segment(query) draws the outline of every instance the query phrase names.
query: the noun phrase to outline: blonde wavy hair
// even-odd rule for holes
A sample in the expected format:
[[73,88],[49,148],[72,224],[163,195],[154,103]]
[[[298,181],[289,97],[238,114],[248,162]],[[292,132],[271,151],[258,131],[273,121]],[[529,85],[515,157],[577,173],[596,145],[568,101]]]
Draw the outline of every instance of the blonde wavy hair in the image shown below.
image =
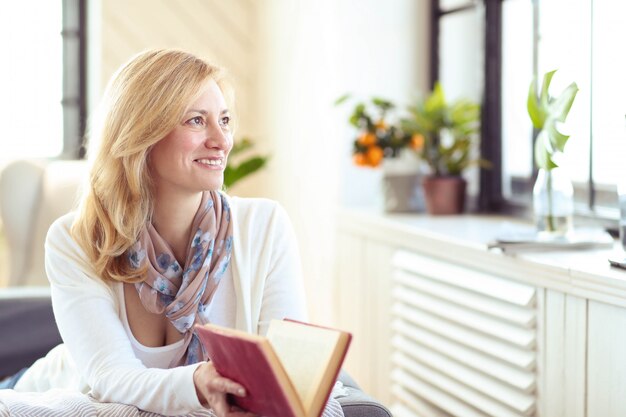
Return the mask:
[[180,123],[189,104],[202,93],[202,88],[208,80],[213,79],[221,89],[229,106],[233,104],[232,90],[223,70],[189,53],[176,50],[150,50],[136,56],[118,70],[109,83],[89,137],[90,146],[97,142],[95,153],[90,154],[91,166],[90,175],[71,230],[72,235],[89,257],[101,279],[133,283],[144,280],[147,266],[138,270],[131,268],[126,256],[126,250],[136,242],[143,227],[151,218],[153,211],[153,187],[148,166],[148,157],[151,147],[166,136]]

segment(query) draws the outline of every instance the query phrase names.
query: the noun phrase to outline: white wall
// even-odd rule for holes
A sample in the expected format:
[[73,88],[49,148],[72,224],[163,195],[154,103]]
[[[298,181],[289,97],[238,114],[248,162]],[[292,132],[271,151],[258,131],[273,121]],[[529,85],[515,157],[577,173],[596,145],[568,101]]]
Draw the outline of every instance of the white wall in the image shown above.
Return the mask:
[[264,2],[259,15],[262,45],[259,55],[261,75],[256,106],[261,118],[260,136],[272,144],[273,160],[264,189],[268,195],[281,201],[292,216],[300,242],[312,317],[317,322],[333,322],[330,304],[334,258],[334,227],[335,209],[340,204],[370,204],[377,201],[379,173],[352,168],[350,150],[354,132],[347,122],[348,108],[333,107],[333,101],[347,91],[365,99],[371,95],[379,95],[403,104],[418,92],[427,89],[428,8],[426,0],[395,0],[383,2],[376,0],[327,0],[292,2],[272,0]]
[[150,47],[175,47],[184,48],[222,64],[232,73],[236,82],[240,127],[238,135],[249,135],[257,141],[259,151],[269,151],[272,155],[269,169],[246,180],[232,191],[240,195],[265,196],[279,200],[291,215],[300,244],[312,321],[332,323],[331,297],[334,244],[334,210],[340,204],[374,204],[380,200],[378,186],[380,172],[352,168],[350,148],[354,132],[347,124],[348,107],[333,107],[334,100],[347,91],[364,99],[377,94],[402,104],[427,88],[428,2],[424,0],[329,0],[307,1],[269,0],[258,2],[250,0],[223,1],[215,0],[93,0],[99,3],[102,13],[100,44],[101,50],[101,86],[105,83],[115,69],[135,53]]
[[256,119],[250,106],[256,93],[255,75],[257,43],[256,6],[253,0],[221,1],[217,0],[95,0],[90,2],[90,10],[101,15],[99,33],[91,33],[96,38],[94,48],[100,52],[100,57],[91,57],[92,62],[99,65],[95,70],[96,82],[102,90],[115,70],[136,54],[149,48],[178,48],[187,50],[226,68],[237,87],[237,108],[240,121],[238,136],[254,133]]

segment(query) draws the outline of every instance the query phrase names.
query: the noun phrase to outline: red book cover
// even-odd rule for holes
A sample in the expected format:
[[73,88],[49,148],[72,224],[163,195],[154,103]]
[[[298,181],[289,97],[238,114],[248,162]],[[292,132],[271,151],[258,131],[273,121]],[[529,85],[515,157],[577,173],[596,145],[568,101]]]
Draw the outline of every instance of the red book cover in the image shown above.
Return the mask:
[[[196,331],[216,369],[222,376],[236,381],[245,387],[247,396],[243,397],[231,396],[232,402],[245,410],[267,417],[298,417],[298,412],[292,409],[289,399],[289,393],[285,392],[281,386],[280,372],[276,373],[276,365],[281,366],[265,338],[240,332],[239,336],[224,333],[214,329],[201,326],[195,326]],[[290,384],[288,379],[281,384]],[[296,391],[292,391],[292,401]],[[283,370],[283,375],[287,377]],[[296,396],[295,400],[299,401]]]

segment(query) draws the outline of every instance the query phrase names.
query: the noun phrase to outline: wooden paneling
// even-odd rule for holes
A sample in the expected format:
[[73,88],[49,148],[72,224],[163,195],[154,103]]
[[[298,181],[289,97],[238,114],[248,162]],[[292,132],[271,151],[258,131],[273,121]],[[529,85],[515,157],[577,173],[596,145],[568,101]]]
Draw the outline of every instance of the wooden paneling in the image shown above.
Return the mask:
[[542,415],[558,417],[585,417],[585,401],[586,343],[586,327],[587,309],[586,300],[554,291],[548,290],[546,294],[545,309],[545,355],[544,359],[545,381],[541,394]]
[[588,351],[587,382],[586,386],[587,394],[587,417],[622,417],[626,415],[626,309],[602,303],[590,301],[588,315]]
[[100,84],[104,87],[115,70],[137,53],[147,49],[169,47],[187,50],[226,68],[234,81],[237,95],[237,108],[241,115],[242,124],[239,126],[245,131],[247,125],[254,123],[251,110],[256,92],[255,72],[257,65],[257,7],[252,0],[225,1],[213,0],[108,0],[102,2],[101,37],[102,41],[101,72],[102,79]]
[[353,333],[353,340],[346,361],[345,368],[366,391],[384,403],[389,403],[390,396],[391,350],[390,310],[391,300],[390,288],[391,283],[387,278],[390,274],[393,248],[375,242],[362,240],[357,237],[339,233],[336,244],[343,249],[337,264],[335,287],[335,310],[337,314],[336,326]]

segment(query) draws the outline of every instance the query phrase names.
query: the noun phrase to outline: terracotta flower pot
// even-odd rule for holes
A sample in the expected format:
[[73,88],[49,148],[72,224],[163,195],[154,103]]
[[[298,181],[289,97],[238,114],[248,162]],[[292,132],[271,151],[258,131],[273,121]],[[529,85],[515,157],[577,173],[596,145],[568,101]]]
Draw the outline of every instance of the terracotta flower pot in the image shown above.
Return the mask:
[[437,215],[456,214],[463,213],[465,204],[466,180],[459,176],[427,176],[423,178],[422,183],[425,197],[426,207],[429,214]]

